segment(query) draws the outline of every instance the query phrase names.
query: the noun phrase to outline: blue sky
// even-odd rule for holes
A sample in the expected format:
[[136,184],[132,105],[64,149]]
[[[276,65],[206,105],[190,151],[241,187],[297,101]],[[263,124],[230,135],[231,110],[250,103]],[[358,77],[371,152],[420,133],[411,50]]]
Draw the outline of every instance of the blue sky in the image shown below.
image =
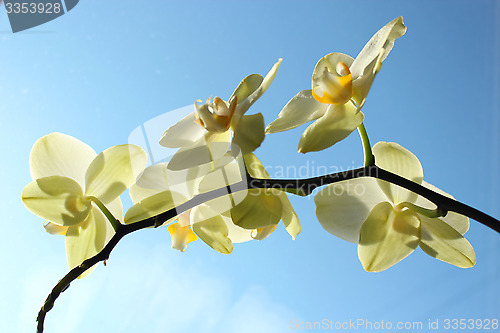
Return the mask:
[[[372,141],[396,141],[416,154],[423,164],[425,179],[463,201],[498,218],[500,154],[499,77],[500,6],[496,1],[226,1],[113,1],[82,0],[71,12],[47,24],[12,35],[5,11],[0,10],[0,40],[2,59],[0,66],[0,140],[4,157],[0,166],[0,220],[3,226],[0,236],[1,286],[0,326],[4,332],[34,332],[36,314],[53,285],[67,272],[63,238],[45,234],[41,220],[27,211],[20,200],[21,191],[30,180],[28,156],[35,139],[54,131],[70,134],[91,145],[98,152],[117,144],[126,143],[133,129],[161,114],[216,95],[227,99],[242,78],[251,73],[265,74],[280,57],[284,59],[274,83],[248,113],[263,112],[267,124],[273,120],[287,101],[299,91],[309,88],[312,71],[318,59],[331,52],[342,52],[355,56],[378,29],[397,16],[403,16],[409,31],[399,39],[375,81],[364,108],[366,125]],[[419,250],[391,269],[378,274],[364,272],[357,258],[356,247],[325,232],[317,222],[312,198],[291,198],[302,224],[302,234],[293,242],[281,225],[267,240],[236,245],[231,256],[220,255],[200,241],[191,243],[184,254],[170,249],[170,238],[166,229],[140,231],[125,238],[112,254],[107,267],[101,266],[87,278],[78,281],[58,299],[46,322],[46,332],[255,332],[290,332],[292,318],[300,322],[330,320],[341,322],[352,320],[407,322],[452,319],[491,319],[500,317],[499,262],[500,236],[472,220],[467,237],[475,248],[478,259],[475,268],[463,270],[430,258]],[[364,162],[359,138],[355,133],[338,145],[320,153],[296,154],[297,143],[305,126],[285,133],[269,135],[255,154],[273,171],[290,164],[313,175],[319,166],[344,169],[360,166]]]

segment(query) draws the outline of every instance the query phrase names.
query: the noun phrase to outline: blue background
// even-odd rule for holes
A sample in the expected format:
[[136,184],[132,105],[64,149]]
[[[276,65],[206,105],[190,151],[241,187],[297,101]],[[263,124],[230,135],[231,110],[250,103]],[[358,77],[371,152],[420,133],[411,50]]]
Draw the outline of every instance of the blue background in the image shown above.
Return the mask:
[[[312,71],[319,58],[335,50],[355,56],[381,26],[402,14],[409,32],[397,42],[375,81],[363,111],[372,143],[383,140],[397,142],[417,154],[424,168],[425,180],[454,195],[456,198],[498,218],[500,154],[499,77],[500,5],[499,1],[184,1],[107,1],[85,0],[64,16],[25,32],[11,34],[5,10],[0,10],[0,139],[2,158],[0,165],[0,291],[0,326],[2,332],[34,332],[36,314],[53,285],[67,272],[63,238],[45,234],[41,219],[25,210],[20,198],[23,187],[30,182],[28,156],[35,139],[54,131],[70,134],[91,145],[98,152],[117,144],[126,143],[131,131],[153,117],[215,95],[227,99],[243,76],[253,73],[265,74],[280,56],[285,59],[272,86],[248,113],[263,112],[267,124],[274,119],[286,102],[300,90],[309,88]],[[144,230],[128,236],[114,250],[106,267],[100,266],[90,277],[75,282],[57,301],[46,322],[46,332],[290,332],[295,322],[367,320],[373,322],[422,322],[425,327],[437,318],[442,332],[443,319],[500,319],[500,236],[473,220],[467,236],[477,252],[477,265],[465,271],[433,259],[419,250],[391,269],[378,274],[364,272],[358,260],[356,247],[325,232],[316,220],[312,198],[293,198],[292,202],[300,217],[303,232],[293,242],[281,225],[267,240],[236,245],[231,256],[220,255],[199,241],[190,244],[184,254],[171,249],[167,229]],[[328,151],[303,155],[295,153],[302,128],[268,136],[256,154],[271,171],[291,165],[313,177],[318,167],[348,169],[362,165],[363,156],[359,138],[355,133]]]

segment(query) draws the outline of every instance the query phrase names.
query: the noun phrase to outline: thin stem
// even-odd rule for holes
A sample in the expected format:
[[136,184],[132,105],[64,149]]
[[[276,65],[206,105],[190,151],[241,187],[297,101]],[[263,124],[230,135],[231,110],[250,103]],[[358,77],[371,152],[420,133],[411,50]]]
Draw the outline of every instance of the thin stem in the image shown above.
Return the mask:
[[101,261],[107,260],[111,252],[121,239],[128,234],[145,228],[157,226],[189,209],[203,203],[233,192],[237,192],[249,188],[278,188],[282,190],[294,190],[309,195],[318,187],[346,180],[364,177],[372,177],[387,181],[416,193],[437,205],[436,215],[439,211],[440,216],[445,216],[447,212],[452,211],[467,216],[500,233],[500,221],[476,209],[451,198],[442,195],[407,179],[373,165],[361,168],[307,179],[259,179],[253,178],[247,174],[247,181],[242,181],[233,185],[221,188],[200,194],[188,201],[161,214],[127,225],[119,224],[115,234],[104,248],[96,255],[86,260],[80,265],[74,268],[62,279],[56,285],[48,296],[37,317],[37,332],[42,333],[46,314],[50,311],[59,295],[69,287],[71,282],[91,267]]
[[118,230],[122,225],[113,215],[101,201],[97,198],[93,196],[87,196],[88,199],[95,203],[98,207],[105,215],[109,221],[113,228],[116,233]]
[[362,141],[364,154],[365,158],[365,167],[375,165],[375,158],[372,152],[372,151],[369,139],[364,123],[363,123],[359,126],[358,127],[358,131],[360,135]]
[[395,206],[396,209],[401,211],[405,208],[408,208],[415,212],[416,212],[424,216],[431,218],[435,218],[442,217],[446,215],[446,212],[445,212],[441,209],[439,207],[435,209],[427,209],[408,202],[402,202]]

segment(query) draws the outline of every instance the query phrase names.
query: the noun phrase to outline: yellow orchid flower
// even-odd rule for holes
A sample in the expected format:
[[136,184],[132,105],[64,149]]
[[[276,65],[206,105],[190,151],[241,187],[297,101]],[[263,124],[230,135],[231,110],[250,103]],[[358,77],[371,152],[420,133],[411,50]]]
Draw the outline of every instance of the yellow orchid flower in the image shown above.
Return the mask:
[[[246,242],[254,239],[261,240],[269,236],[274,231],[281,218],[290,234],[294,239],[300,231],[300,222],[285,193],[280,191],[252,189],[246,190],[237,187],[245,178],[244,162],[238,157],[224,164],[219,165],[209,164],[182,170],[170,170],[165,162],[147,168],[138,180],[130,189],[129,193],[134,205],[125,215],[124,223],[131,223],[154,216],[184,203],[195,195],[226,187],[230,189],[226,195],[201,203],[166,222],[172,239],[172,247],[183,252],[188,244],[199,237],[208,245],[220,253],[227,254],[232,252],[234,243]],[[249,154],[244,156],[249,173],[256,177],[270,178],[260,162],[254,155]]]
[[[128,224],[159,214],[184,203],[200,192],[199,188],[202,181],[205,187],[219,180],[220,176],[232,182],[228,186],[241,180],[241,173],[234,161],[220,166],[204,165],[184,170],[170,170],[166,162],[147,167],[136,183],[131,187],[129,193],[134,206],[127,211],[124,221]],[[209,205],[202,203],[184,212],[164,223],[169,224],[168,229],[172,239],[172,247],[182,252],[186,249],[187,244],[200,237],[204,242],[217,251],[226,254],[231,253],[234,243],[244,242],[252,239],[252,230],[246,230],[235,225],[232,221],[228,211],[235,202],[239,202],[246,195],[245,191],[241,191],[231,195],[232,202],[228,202],[227,196],[213,200]]]
[[[44,226],[48,233],[65,235],[65,241],[68,265],[71,269],[101,251],[114,233],[114,231],[101,210],[91,204],[91,200],[98,200],[107,207],[117,219],[122,220],[122,207],[119,195],[135,182],[136,177],[146,166],[147,155],[140,147],[133,145],[123,145],[111,147],[98,155],[91,147],[73,137],[59,133],[51,133],[36,141],[30,153],[30,170],[33,181],[24,188],[22,195],[23,204],[33,213],[47,220]],[[88,275],[92,270],[88,270],[82,276]]]
[[254,74],[245,77],[237,87],[227,102],[218,97],[208,100],[202,104],[198,104],[199,100],[194,103],[195,110],[190,114],[164,132],[160,141],[160,145],[170,148],[180,148],[170,161],[168,165],[169,169],[176,170],[185,169],[215,160],[226,153],[232,143],[238,145],[244,154],[250,153],[260,146],[265,137],[264,130],[264,120],[262,114],[245,115],[250,106],[257,101],[268,88],[274,79],[282,60],[278,60],[264,78],[260,75]]
[[402,16],[390,22],[378,31],[368,42],[355,59],[343,53],[332,53],[325,56],[318,61],[312,76],[312,89],[301,91],[288,102],[279,114],[277,119],[267,126],[266,134],[289,130],[311,121],[315,120],[303,133],[298,146],[298,151],[304,153],[323,150],[344,139],[364,121],[364,114],[360,111],[363,106],[372,83],[381,66],[382,61],[387,57],[393,46],[396,39],[405,34],[406,28],[403,23]]
[[[431,216],[429,212],[436,208],[432,203],[412,192],[393,184],[373,178],[358,178],[348,181],[329,185],[319,192],[315,198],[317,216],[324,229],[340,238],[358,244],[358,256],[366,271],[382,271],[392,266],[413,252],[418,246],[426,253],[435,258],[463,268],[471,267],[477,262],[473,248],[463,236],[469,228],[469,218],[452,212],[441,218]],[[396,143],[379,142],[372,148],[378,166],[420,184],[446,196],[450,195],[423,181],[423,173],[421,164],[415,155]]]

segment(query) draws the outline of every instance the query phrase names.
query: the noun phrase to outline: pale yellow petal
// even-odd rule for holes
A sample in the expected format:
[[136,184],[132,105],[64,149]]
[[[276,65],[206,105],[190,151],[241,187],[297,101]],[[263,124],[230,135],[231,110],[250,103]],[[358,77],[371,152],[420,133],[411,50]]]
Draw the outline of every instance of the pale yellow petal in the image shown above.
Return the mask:
[[252,152],[260,146],[263,141],[265,137],[264,128],[264,116],[260,113],[252,115],[246,115],[242,117],[236,128],[233,128],[234,133],[233,144],[233,149],[236,144],[241,150],[242,154],[247,154]]
[[241,119],[241,118],[251,105],[261,97],[264,92],[268,89],[275,77],[279,67],[283,59],[279,59],[273,66],[269,72],[267,73],[259,87],[257,88],[249,95],[245,99],[241,100],[238,97],[238,103],[233,119],[233,123],[238,123]]
[[346,73],[338,73],[337,68],[338,63],[341,62],[345,64],[350,67],[354,60],[351,56],[341,53],[331,53],[321,58],[317,63],[314,69],[312,77],[312,87],[313,89],[319,85],[318,79],[322,74],[326,68],[330,73],[336,73],[341,75]]
[[244,200],[247,194],[247,190],[246,179],[244,167],[241,162],[239,163],[234,161],[223,166],[206,175],[199,184],[199,193],[206,193],[212,191],[218,190],[220,194],[217,198],[207,201],[204,204],[210,207],[217,215],[227,211]]
[[350,67],[352,73],[354,78],[358,77],[363,73],[365,68],[372,62],[374,58],[378,57],[380,52],[383,51],[381,58],[383,62],[394,46],[395,40],[405,34],[406,28],[403,23],[403,17],[398,17],[387,24],[383,27],[370,39],[356,58]]
[[245,165],[248,172],[251,176],[255,178],[266,179],[270,178],[269,174],[268,173],[263,165],[257,157],[253,154],[247,154],[243,156]]
[[47,221],[44,225],[43,225],[47,233],[54,235],[66,235],[66,233],[69,227],[65,226],[61,226],[57,224],[50,222]]
[[[453,212],[448,212],[445,217],[439,218],[451,226],[461,234],[464,235],[468,231],[470,224],[469,218],[463,215]],[[434,209],[438,208],[431,202],[419,195],[415,203],[418,206],[428,209]],[[422,185],[438,193],[450,198],[455,199],[451,194],[447,193],[427,182],[423,181]]]
[[376,205],[387,200],[387,198],[381,190],[375,178],[360,178],[332,184],[327,186],[317,193],[314,199],[316,204],[316,215],[323,228],[328,232],[340,238],[353,243],[358,243],[361,226]]
[[57,175],[67,177],[76,181],[80,186],[84,186],[85,172],[92,161],[97,155],[91,147],[79,140],[71,136],[59,133],[51,133],[37,140],[34,144],[30,154],[30,169],[31,175],[34,180],[39,178]]
[[[423,179],[423,170],[419,160],[413,153],[396,143],[378,142],[373,148],[373,153],[375,157],[375,164],[381,168],[408,179],[418,184],[421,184]],[[382,180],[378,180],[379,185],[392,203],[396,205],[402,202],[407,202],[414,203],[417,198],[417,194],[395,185]]]
[[120,198],[118,198],[107,204],[105,205],[115,218],[122,222],[124,221],[123,210],[123,206]]
[[328,104],[345,104],[352,98],[353,92],[352,76],[347,65],[342,62],[337,63],[344,70],[340,70],[343,74],[332,73],[325,67],[322,73],[318,73],[318,76],[312,80],[318,83],[318,86],[314,87],[312,91],[312,95],[318,102]]
[[298,152],[305,153],[313,151],[319,151],[327,148],[344,139],[362,123],[364,119],[364,116],[362,112],[358,112],[353,104],[349,102],[343,105],[330,105],[327,111],[324,115],[309,126],[304,132],[299,142]]
[[198,221],[192,224],[193,231],[208,245],[215,250],[223,254],[228,254],[232,252],[233,246],[231,239],[228,238],[228,229],[221,215],[216,215],[209,218],[204,217],[213,215],[209,207],[202,205],[194,207],[191,212],[191,221]]
[[372,62],[368,64],[361,76],[357,77],[353,82],[353,99],[357,106],[358,111],[362,109],[366,100],[368,94],[376,75],[381,67],[381,59],[384,51],[381,51],[378,57],[374,58]]
[[147,155],[141,147],[134,145],[126,144],[108,148],[100,154],[93,160],[86,173],[85,180],[85,194],[94,196],[101,200],[104,204],[108,203],[115,199],[125,190],[135,183],[136,179],[146,166],[147,159]]
[[202,137],[206,130],[205,128],[196,122],[197,118],[193,111],[177,123],[172,126],[165,131],[162,136],[159,142],[160,145],[169,148],[177,148],[192,144]]
[[245,229],[235,225],[231,218],[230,210],[221,214],[222,217],[228,229],[228,238],[231,239],[232,243],[241,243],[253,240],[252,233],[253,235],[253,230],[249,229]]
[[301,230],[301,227],[298,216],[294,210],[292,205],[290,202],[286,193],[280,193],[279,196],[281,200],[282,206],[282,215],[281,217],[287,231],[294,241]]
[[192,242],[197,240],[197,237],[191,229],[189,225],[187,226],[181,226],[180,223],[173,223],[167,227],[172,239],[172,248],[183,252],[185,251],[188,243]]
[[238,101],[243,101],[247,98],[260,87],[264,79],[261,75],[257,74],[251,74],[244,78],[239,84],[231,96],[231,97],[236,97]]
[[70,226],[78,224],[84,221],[87,217],[90,211],[91,206],[90,201],[84,199],[82,190],[79,184],[72,179],[60,176],[50,176],[37,179],[26,186],[23,191],[22,196],[23,202],[28,210],[44,219],[62,226]]
[[382,271],[394,265],[406,257],[414,251],[418,245],[420,234],[420,222],[417,215],[409,210],[400,212],[395,210],[391,204],[387,202],[383,202],[374,207],[367,219],[363,224],[360,231],[360,236],[358,248],[358,256],[365,270],[375,272]]
[[192,145],[181,147],[173,156],[169,162],[167,168],[171,170],[180,170],[187,169],[198,166],[211,163],[224,156],[230,150],[232,135],[230,130],[223,133],[215,133],[207,132],[198,140]]
[[424,252],[433,257],[461,268],[468,268],[474,266],[476,262],[476,256],[473,248],[469,242],[455,229],[440,219],[434,218],[433,219],[422,216],[420,216],[421,224],[421,237],[420,246]]
[[174,196],[177,205],[186,201],[186,198],[190,198],[196,194],[197,187],[203,176],[212,170],[212,165],[207,165],[190,168],[186,170],[169,170],[166,163],[159,163],[145,169],[135,184],[130,187],[129,192],[131,199],[134,204],[156,194],[167,190],[173,193],[177,193],[181,196]]
[[[65,238],[65,245],[69,270],[79,265],[85,260],[91,258],[102,250],[114,233],[114,232],[106,218],[99,210],[98,208],[93,207],[86,221],[77,226],[69,227]],[[92,272],[96,265],[95,265],[80,276],[80,279],[88,275]]]
[[[146,198],[139,202],[133,206],[126,212],[124,220],[124,224],[129,224],[143,220],[157,215],[167,211],[179,205],[176,201],[178,194],[175,194],[169,191],[164,191],[151,196]],[[168,219],[170,220],[163,223],[167,223],[173,219]],[[176,213],[173,218],[178,215]]]
[[259,228],[252,231],[252,235],[253,239],[258,240],[262,240],[268,237],[276,229],[277,225],[270,225],[270,226]]
[[283,210],[282,208],[283,204],[279,196],[273,194],[273,190],[269,189],[265,190],[259,189],[248,189],[248,194],[242,202],[231,209],[231,217],[234,223],[239,226],[246,229],[255,229],[272,225],[277,224],[281,218]]
[[135,184],[132,185],[129,189],[129,195],[134,205],[135,204],[144,199],[148,197],[158,193],[169,189],[169,187],[167,175],[169,170],[166,167],[166,163],[160,163],[152,165],[146,168],[138,178]]
[[312,90],[304,90],[300,92],[289,101],[280,112],[277,118],[266,127],[266,134],[284,131],[295,128],[308,122],[319,118],[324,115],[329,105],[318,102],[312,97]]
[[[281,218],[283,210],[282,207],[283,205],[279,195],[284,193],[277,190],[267,189],[250,189],[244,200],[239,203],[238,205],[231,209],[231,218],[236,225],[246,229],[255,229],[272,225],[277,224]],[[263,179],[270,177],[262,164],[254,154],[248,154],[243,156],[248,173],[253,177]]]

